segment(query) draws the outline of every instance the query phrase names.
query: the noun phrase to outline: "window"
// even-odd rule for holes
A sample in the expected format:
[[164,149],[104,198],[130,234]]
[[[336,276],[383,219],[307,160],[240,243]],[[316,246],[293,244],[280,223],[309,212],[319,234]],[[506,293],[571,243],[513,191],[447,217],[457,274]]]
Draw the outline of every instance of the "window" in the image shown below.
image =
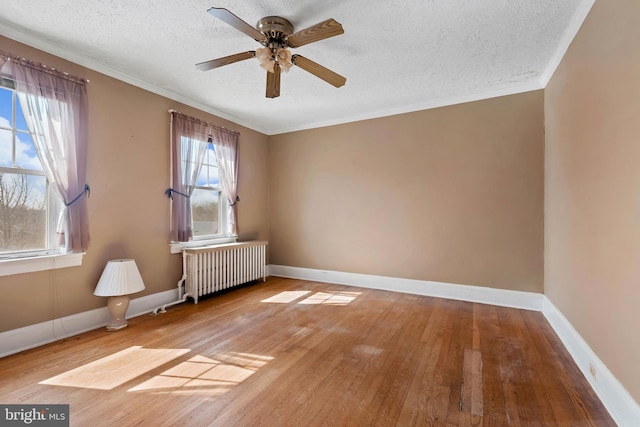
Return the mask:
[[199,175],[191,197],[191,205],[193,236],[193,240],[199,240],[205,238],[209,238],[222,237],[227,235],[227,214],[226,203],[219,203],[223,200],[221,184],[219,178],[216,156],[212,142],[208,142]]
[[4,80],[0,82],[0,258],[7,258],[48,254],[60,252],[55,247],[55,227],[61,203],[50,193],[46,176],[38,156],[15,90],[13,90],[11,81]]
[[171,186],[164,192],[171,201],[170,247],[173,254],[185,248],[213,244],[233,242],[237,235],[237,203],[239,199],[237,192],[238,144],[239,133],[215,126],[196,118],[171,110],[171,136],[170,140],[171,160]]
[[86,181],[86,156],[88,137],[86,80],[4,52],[0,50],[0,66],[3,73],[0,82],[0,276],[67,267],[79,265],[89,244],[89,231],[86,199],[90,189]]

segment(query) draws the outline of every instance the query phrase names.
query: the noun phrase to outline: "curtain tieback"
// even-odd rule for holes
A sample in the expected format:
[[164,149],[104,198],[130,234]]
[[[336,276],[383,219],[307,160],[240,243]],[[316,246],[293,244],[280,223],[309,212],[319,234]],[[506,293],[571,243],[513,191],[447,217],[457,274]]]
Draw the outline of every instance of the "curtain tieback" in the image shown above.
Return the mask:
[[183,196],[187,198],[190,198],[190,196],[186,194],[182,193],[171,188],[168,188],[165,192],[165,193],[169,199],[173,199],[173,193],[176,193]]
[[88,198],[90,195],[90,186],[87,184],[85,184],[83,189],[81,193],[76,196],[73,200],[68,203],[65,203],[65,206],[68,207],[70,206],[77,201],[84,195],[86,195]]
[[240,200],[239,196],[236,196],[236,198],[234,202],[229,204],[231,205],[230,206],[232,207],[236,205]]

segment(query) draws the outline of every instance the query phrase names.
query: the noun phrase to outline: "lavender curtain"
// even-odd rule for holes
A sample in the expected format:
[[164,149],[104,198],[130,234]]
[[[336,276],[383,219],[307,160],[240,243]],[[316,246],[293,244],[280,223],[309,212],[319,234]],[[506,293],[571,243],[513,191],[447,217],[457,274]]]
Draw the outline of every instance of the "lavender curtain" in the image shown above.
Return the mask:
[[211,133],[219,172],[219,176],[223,185],[224,195],[227,199],[231,210],[229,217],[230,227],[229,229],[232,235],[238,236],[238,229],[237,202],[239,201],[238,192],[238,145],[239,133],[219,128],[212,128]]
[[193,236],[190,197],[193,192],[202,164],[207,145],[209,127],[207,123],[175,112],[171,113],[172,186],[167,193],[172,200],[171,231],[170,235],[172,241],[186,242]]
[[15,82],[15,88],[37,151],[47,178],[54,189],[65,204],[61,217],[61,225],[58,230],[67,250],[78,252],[86,251],[90,241],[86,196],[88,189],[86,182],[86,159],[88,134],[86,81],[19,58],[11,57],[6,62],[4,69],[9,68],[10,78]]

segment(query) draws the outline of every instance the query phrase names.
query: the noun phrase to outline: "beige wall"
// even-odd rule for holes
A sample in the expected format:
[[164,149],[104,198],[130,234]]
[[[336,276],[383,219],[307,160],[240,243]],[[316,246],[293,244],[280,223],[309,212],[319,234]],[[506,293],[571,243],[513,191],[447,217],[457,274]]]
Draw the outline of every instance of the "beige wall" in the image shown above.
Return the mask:
[[135,258],[147,289],[136,297],[174,289],[181,274],[181,255],[170,255],[168,234],[169,220],[169,201],[163,194],[169,183],[169,107],[241,132],[240,143],[239,194],[242,199],[239,205],[240,239],[268,239],[267,191],[267,136],[175,102],[4,38],[0,37],[0,49],[37,61],[88,79],[89,115],[88,181],[92,189],[89,204],[91,243],[82,266],[28,274],[0,277],[0,332],[105,306],[105,299],[93,296],[93,291],[106,262],[114,258]]
[[545,292],[634,398],[640,402],[640,249],[640,5],[637,0],[605,0],[596,3],[545,91],[546,141],[545,216]]
[[543,292],[543,186],[544,136],[543,91],[528,93],[343,125],[272,136],[269,146],[270,190],[270,260],[273,264],[538,292]]

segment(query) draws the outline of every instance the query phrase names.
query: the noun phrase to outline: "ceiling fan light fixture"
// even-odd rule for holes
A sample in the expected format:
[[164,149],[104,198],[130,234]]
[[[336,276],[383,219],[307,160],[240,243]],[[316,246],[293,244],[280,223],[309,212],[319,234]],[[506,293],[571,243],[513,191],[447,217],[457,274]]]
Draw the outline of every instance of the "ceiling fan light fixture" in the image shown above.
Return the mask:
[[274,68],[274,62],[272,58],[271,48],[266,47],[256,49],[256,52],[255,56],[259,63],[261,67],[265,69],[270,72],[273,72]]
[[286,73],[294,65],[291,60],[292,56],[291,52],[285,48],[278,48],[274,50],[267,47],[258,48],[255,55],[261,67],[272,73],[274,72],[274,65],[276,62],[280,65],[281,71]]
[[276,51],[276,58],[283,72],[287,73],[292,66],[293,68],[292,58],[292,54],[287,48],[281,48]]

